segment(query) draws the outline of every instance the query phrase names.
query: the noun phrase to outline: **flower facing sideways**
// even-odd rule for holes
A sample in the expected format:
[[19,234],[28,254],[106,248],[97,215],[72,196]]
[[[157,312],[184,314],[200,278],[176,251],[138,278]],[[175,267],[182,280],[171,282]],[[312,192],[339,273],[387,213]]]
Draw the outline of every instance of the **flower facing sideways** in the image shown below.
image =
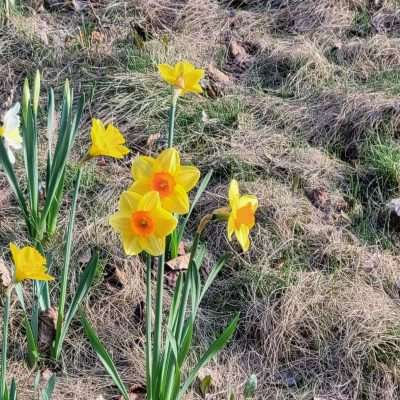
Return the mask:
[[125,138],[119,130],[111,124],[108,124],[106,128],[101,120],[95,118],[92,120],[91,137],[92,143],[88,153],[89,157],[103,156],[121,159],[129,153],[129,149],[125,146]]
[[196,69],[195,66],[190,63],[185,61],[181,61],[174,66],[167,64],[160,64],[158,67],[159,72],[162,79],[172,86],[176,88],[178,95],[182,95],[190,92],[195,93],[202,93],[202,88],[200,84],[200,80],[204,77],[204,69]]
[[22,147],[22,138],[20,135],[20,120],[19,113],[21,104],[17,103],[4,114],[3,124],[0,128],[0,137],[4,137],[4,142],[10,162],[13,164],[15,163],[15,157],[11,149],[20,150]]
[[148,192],[143,196],[137,193],[127,191],[122,193],[119,202],[119,211],[110,217],[110,224],[121,236],[124,250],[127,255],[136,255],[144,251],[153,256],[158,256],[164,253],[166,238],[176,228],[177,222],[176,218],[170,213],[161,207],[160,197],[157,191]]
[[186,214],[189,210],[189,200],[188,193],[198,182],[200,175],[200,171],[194,166],[181,166],[179,151],[173,148],[165,150],[156,158],[145,156],[140,156],[132,163],[132,174],[135,181],[128,191],[144,194],[150,191],[155,191],[159,193],[161,203],[163,208],[171,212],[179,214]]
[[10,243],[10,248],[15,269],[15,282],[21,282],[28,279],[32,280],[47,281],[53,280],[54,278],[46,272],[46,260],[35,248],[28,246],[22,248],[18,248],[14,243]]
[[228,239],[231,240],[234,233],[244,252],[247,251],[250,245],[249,234],[250,230],[255,226],[255,213],[258,207],[258,201],[256,197],[252,195],[240,195],[238,182],[236,180],[232,180],[230,184],[228,197],[231,209],[228,220]]

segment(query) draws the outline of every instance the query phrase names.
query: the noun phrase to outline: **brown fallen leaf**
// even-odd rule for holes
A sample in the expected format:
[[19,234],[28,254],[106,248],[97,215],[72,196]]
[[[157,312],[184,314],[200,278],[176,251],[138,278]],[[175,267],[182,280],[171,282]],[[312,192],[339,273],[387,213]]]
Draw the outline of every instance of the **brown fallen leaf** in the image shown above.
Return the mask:
[[107,264],[105,268],[106,272],[106,274],[105,279],[109,286],[117,289],[121,289],[124,287],[124,283],[126,280],[126,276],[125,272],[121,270],[121,269],[114,265]]
[[190,254],[184,254],[170,260],[166,263],[169,268],[175,271],[183,271],[188,269],[188,267],[190,259]]
[[230,54],[233,58],[236,63],[241,64],[247,62],[249,58],[249,55],[243,46],[237,41],[233,39],[230,43],[229,46],[229,50]]
[[11,283],[11,273],[9,269],[7,267],[5,263],[1,257],[0,259],[0,284],[5,288],[9,287]]
[[214,97],[222,96],[227,88],[232,84],[232,80],[230,76],[225,73],[221,71],[214,65],[210,64],[207,68],[208,83],[206,82],[205,88],[209,96]]
[[40,313],[39,318],[39,337],[38,341],[39,345],[39,350],[42,352],[48,352],[52,345],[56,332],[58,314],[57,310],[52,307]]
[[185,255],[186,254],[185,243],[186,242],[182,241],[179,243],[178,250],[178,255],[181,256]]
[[[129,395],[129,400],[143,400],[146,398],[146,394],[145,387],[142,385],[138,384],[131,387],[129,390],[128,397]],[[123,396],[122,396],[118,399],[120,400],[124,400]]]

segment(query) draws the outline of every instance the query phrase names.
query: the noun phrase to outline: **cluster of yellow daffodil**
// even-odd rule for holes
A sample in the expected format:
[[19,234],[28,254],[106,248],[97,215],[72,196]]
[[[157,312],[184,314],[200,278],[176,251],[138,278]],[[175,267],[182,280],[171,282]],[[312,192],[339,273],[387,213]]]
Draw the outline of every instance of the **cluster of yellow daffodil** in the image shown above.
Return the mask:
[[[109,218],[110,225],[120,235],[125,253],[130,256],[144,252],[148,254],[146,311],[147,319],[146,338],[147,400],[180,399],[195,375],[193,375],[181,388],[180,377],[175,383],[171,383],[176,370],[180,371],[181,366],[173,363],[173,346],[183,346],[184,332],[192,332],[196,312],[202,297],[199,271],[193,262],[204,223],[200,223],[191,251],[191,258],[186,276],[182,277],[181,293],[177,295],[177,303],[170,315],[171,331],[162,345],[163,277],[165,258],[171,255],[166,247],[168,237],[173,238],[178,229],[178,217],[190,212],[189,192],[198,184],[201,174],[197,167],[190,165],[182,165],[179,151],[173,147],[174,120],[178,97],[188,93],[202,94],[201,80],[205,72],[186,62],[180,62],[173,66],[161,64],[158,69],[163,80],[173,87],[168,136],[168,148],[162,151],[155,157],[140,155],[134,159],[131,167],[132,183],[120,196],[117,212]],[[255,223],[255,214],[258,207],[258,199],[252,195],[240,195],[238,182],[232,179],[228,192],[229,205],[209,213],[202,221],[208,222],[214,219],[227,220],[227,234],[229,241],[235,235],[243,250],[249,250],[250,244],[249,234]],[[105,125],[99,119],[93,118],[91,130],[91,145],[80,161],[74,197],[76,205],[83,162],[95,157],[109,157],[121,159],[130,152],[122,133],[112,124]],[[14,285],[28,279],[46,282],[55,279],[46,271],[46,261],[42,247],[35,248],[30,246],[19,248],[13,243],[9,243],[14,266],[12,285],[8,290],[5,304],[9,305],[11,292]],[[14,182],[12,165],[16,160],[11,150],[18,150],[25,144],[19,132],[19,102],[4,115],[4,125],[0,127],[0,149],[5,160],[3,164],[10,177],[10,182]],[[68,264],[63,271],[61,285],[62,289],[55,343],[57,361],[65,335],[63,318],[68,275]],[[151,256],[159,258],[158,269],[156,318],[154,332],[154,344],[150,318],[151,310]],[[233,333],[237,323],[237,317],[230,324],[214,348],[214,353],[224,345]],[[120,378],[116,378],[115,366],[110,367],[111,357],[101,358],[109,371],[113,371],[113,378],[125,398],[129,397]],[[0,398],[5,392],[5,383],[4,350],[0,386]],[[192,316],[185,322],[188,298],[192,290]],[[95,336],[87,320],[82,317],[85,330],[90,340]],[[97,351],[102,354],[106,351],[97,339],[91,342]],[[71,251],[72,227],[66,244],[66,251]],[[8,305],[4,315],[4,329],[6,334],[8,324]],[[224,262],[215,267],[216,273],[210,274],[213,280]],[[185,228],[177,235],[178,245]],[[184,361],[186,355],[182,355],[180,363]],[[74,210],[71,218],[73,227]],[[70,252],[65,259],[70,260]]]
[[177,225],[177,219],[173,214],[186,214],[189,210],[189,200],[188,193],[198,182],[201,173],[195,166],[181,166],[179,151],[172,148],[163,151],[157,158],[145,156],[140,156],[132,163],[132,174],[134,181],[128,191],[122,193],[119,203],[119,211],[110,217],[110,222],[113,227],[121,236],[125,252],[129,255],[135,255],[145,251],[153,256],[158,256],[164,253],[166,237],[172,233]]

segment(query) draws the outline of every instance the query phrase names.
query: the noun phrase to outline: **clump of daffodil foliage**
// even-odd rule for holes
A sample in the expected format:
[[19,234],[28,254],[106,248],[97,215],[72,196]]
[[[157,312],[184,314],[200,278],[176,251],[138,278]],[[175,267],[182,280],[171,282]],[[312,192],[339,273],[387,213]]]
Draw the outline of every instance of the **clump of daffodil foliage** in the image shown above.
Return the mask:
[[[236,237],[244,252],[250,248],[249,233],[254,226],[258,200],[254,195],[240,195],[238,182],[232,179],[228,192],[227,205],[204,216],[193,236],[188,269],[179,275],[168,316],[163,313],[164,268],[166,262],[175,257],[189,219],[196,203],[206,188],[213,171],[209,171],[202,179],[200,170],[195,166],[182,164],[180,154],[174,142],[174,123],[179,97],[190,93],[198,95],[202,93],[201,80],[204,76],[204,71],[183,60],[175,65],[162,64],[158,67],[160,76],[172,89],[167,138],[167,147],[154,156],[140,155],[133,160],[131,168],[132,182],[120,195],[117,211],[109,217],[109,223],[120,237],[126,257],[140,256],[146,260],[146,399],[151,400],[171,400],[182,399],[202,367],[226,345],[236,330],[239,316],[234,317],[225,329],[201,356],[192,370],[187,370],[185,363],[192,346],[195,319],[201,302],[206,292],[224,265],[226,255],[222,255],[204,283],[201,278],[200,269],[205,252],[200,251],[203,230],[208,223],[226,221],[228,240]],[[4,398],[9,395],[5,384],[9,307],[12,291],[27,279],[35,280],[39,291],[49,292],[48,283],[55,278],[46,271],[46,235],[53,231],[45,231],[48,203],[50,208],[61,201],[66,161],[78,128],[78,122],[84,105],[78,109],[76,118],[70,122],[72,128],[67,132],[67,143],[57,145],[55,153],[48,152],[49,185],[47,194],[54,197],[47,200],[42,210],[35,193],[38,178],[37,145],[38,79],[35,80],[32,99],[26,87],[22,115],[24,135],[20,135],[20,107],[18,103],[5,114],[4,123],[0,130],[0,153],[3,157],[3,167],[18,199],[31,236],[32,246],[26,246],[21,249],[11,242],[10,248],[15,268],[11,285],[7,288],[4,313],[2,365],[0,395]],[[57,330],[52,349],[53,358],[58,361],[66,332],[93,279],[98,257],[95,253],[82,275],[77,291],[67,311],[65,312],[74,221],[82,168],[94,157],[124,158],[130,152],[122,133],[112,124],[107,125],[94,117],[90,134],[91,144],[79,160],[69,224],[66,234],[64,262],[60,278],[61,291],[58,306]],[[125,400],[129,400],[129,393],[108,353],[82,310],[80,314],[85,334]],[[28,206],[18,186],[13,166],[16,160],[13,151],[24,149],[28,180],[32,181]],[[35,324],[25,316],[28,342],[35,342]],[[67,115],[72,115],[71,93],[67,84],[65,91]],[[53,119],[54,99],[50,93],[49,121]],[[155,293],[153,297],[152,271],[157,268]],[[191,204],[190,194],[197,186],[197,192]],[[37,348],[33,345],[30,358],[35,358]],[[28,124],[34,140],[26,133]],[[30,162],[28,154],[34,155],[35,162]],[[56,165],[62,170],[53,171]],[[155,313],[154,323],[150,316]]]

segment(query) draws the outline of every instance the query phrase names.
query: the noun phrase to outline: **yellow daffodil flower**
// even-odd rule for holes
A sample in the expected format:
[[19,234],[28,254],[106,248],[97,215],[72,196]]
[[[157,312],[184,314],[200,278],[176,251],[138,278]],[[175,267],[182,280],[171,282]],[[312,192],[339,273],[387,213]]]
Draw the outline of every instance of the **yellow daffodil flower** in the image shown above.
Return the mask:
[[179,214],[186,214],[189,210],[189,200],[188,193],[198,182],[200,176],[200,172],[195,166],[182,166],[180,162],[180,156],[178,151],[174,148],[170,148],[165,150],[156,158],[145,156],[140,156],[132,163],[132,176],[135,181],[128,191],[144,194],[150,191],[154,191],[158,192],[161,200],[162,207],[168,211]]
[[106,128],[103,123],[98,119],[93,118],[92,122],[91,135],[92,143],[88,153],[89,157],[104,156],[121,159],[129,153],[129,149],[125,146],[125,138],[119,130],[111,124],[108,124]]
[[10,248],[15,268],[15,282],[21,282],[28,279],[33,280],[43,281],[47,281],[54,280],[54,278],[46,272],[46,260],[35,248],[28,246],[22,248],[18,248],[14,243],[10,243]]
[[124,250],[127,255],[136,255],[144,251],[153,256],[157,256],[162,255],[165,251],[165,247],[166,237],[176,228],[177,220],[172,214],[162,208],[158,192],[154,191],[148,192],[143,196],[137,193],[127,191],[122,193],[119,202],[119,211],[110,217],[110,224],[121,236]]
[[228,197],[231,209],[228,220],[228,239],[231,240],[234,233],[242,248],[244,251],[248,251],[250,245],[249,234],[250,230],[255,226],[255,213],[258,207],[258,201],[256,197],[252,195],[240,195],[238,182],[236,180],[232,180],[230,184]]
[[162,64],[158,65],[158,68],[160,75],[165,82],[176,88],[178,95],[183,95],[190,92],[195,93],[202,93],[202,88],[200,84],[200,80],[204,77],[204,69],[196,69],[195,66],[190,63],[185,61],[181,61],[174,66],[167,64]]
[[4,137],[4,144],[10,161],[13,165],[15,162],[15,157],[11,149],[20,150],[22,147],[22,138],[20,135],[20,119],[19,115],[20,109],[20,105],[21,104],[17,103],[4,114],[3,120],[3,124],[0,128],[0,137]]

